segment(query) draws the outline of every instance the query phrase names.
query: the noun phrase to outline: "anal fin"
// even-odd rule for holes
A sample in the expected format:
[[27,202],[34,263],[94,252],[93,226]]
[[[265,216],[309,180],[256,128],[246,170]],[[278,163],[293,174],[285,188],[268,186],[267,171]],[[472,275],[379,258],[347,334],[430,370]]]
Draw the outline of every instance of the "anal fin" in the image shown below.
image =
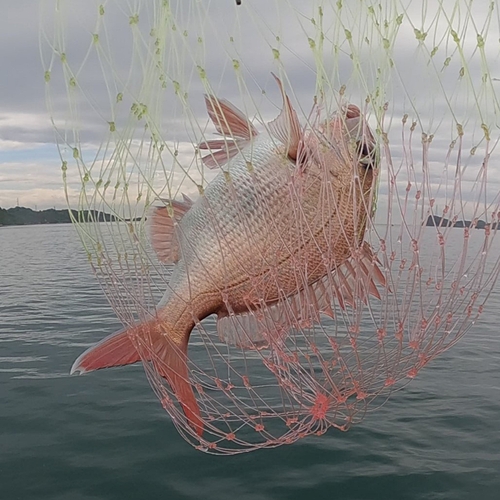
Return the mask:
[[377,285],[387,288],[385,277],[379,267],[380,263],[366,241],[355,254],[336,269],[311,285],[295,294],[270,305],[248,311],[241,314],[231,314],[218,317],[217,326],[220,341],[248,350],[257,350],[269,348],[272,344],[286,339],[290,330],[309,328],[319,323],[322,315],[334,318],[335,302],[344,310],[348,305],[355,308],[358,300],[366,303],[370,295],[380,300],[380,295]]
[[323,280],[327,279],[330,283],[328,288],[332,291],[332,295],[336,298],[342,308],[345,308],[346,304],[356,308],[356,301],[359,299],[366,304],[370,295],[380,300],[381,298],[377,285],[388,289],[385,277],[380,268],[380,262],[375,255],[369,244],[365,241],[362,246],[330,275],[324,278]]
[[326,288],[322,282],[318,282],[289,297],[283,299],[273,304],[239,314],[232,314],[218,317],[217,326],[219,337],[225,343],[236,346],[242,349],[259,350],[267,348],[271,345],[285,339],[291,329],[299,330],[305,328],[309,328],[320,321],[320,315],[323,314],[333,318],[333,311]]

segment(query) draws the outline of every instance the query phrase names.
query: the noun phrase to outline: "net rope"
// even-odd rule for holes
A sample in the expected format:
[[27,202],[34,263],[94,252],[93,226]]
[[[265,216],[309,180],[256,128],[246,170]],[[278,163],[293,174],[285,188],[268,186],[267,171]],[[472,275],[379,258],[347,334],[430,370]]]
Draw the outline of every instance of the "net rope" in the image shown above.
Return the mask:
[[[266,3],[147,0],[43,0],[41,14],[40,43],[48,105],[61,158],[62,180],[75,225],[92,269],[142,361],[153,390],[184,439],[207,453],[231,454],[287,444],[334,427],[346,431],[413,379],[431,360],[455,344],[480,318],[500,272],[498,142],[499,6],[463,0],[327,2],[271,1]],[[173,368],[165,359],[173,353],[184,358],[173,331],[184,321],[192,326],[187,349],[187,373]],[[182,387],[191,387],[200,416],[192,418]],[[294,142],[294,115],[299,123],[300,142]]]

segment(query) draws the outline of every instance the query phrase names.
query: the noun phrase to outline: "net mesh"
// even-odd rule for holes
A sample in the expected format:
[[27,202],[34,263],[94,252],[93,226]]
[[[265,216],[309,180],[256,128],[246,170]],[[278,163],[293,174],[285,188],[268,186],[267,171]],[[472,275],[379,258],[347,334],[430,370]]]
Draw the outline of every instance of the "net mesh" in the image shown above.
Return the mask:
[[196,448],[211,453],[230,454],[289,443],[311,434],[322,434],[331,426],[345,431],[414,378],[432,359],[450,347],[478,321],[500,271],[499,218],[497,69],[499,52],[499,15],[497,5],[467,1],[253,2],[249,3],[151,0],[109,1],[47,0],[42,4],[41,48],[48,104],[62,161],[62,177],[68,203],[91,266],[131,343],[126,363],[141,359],[151,386],[181,434]]

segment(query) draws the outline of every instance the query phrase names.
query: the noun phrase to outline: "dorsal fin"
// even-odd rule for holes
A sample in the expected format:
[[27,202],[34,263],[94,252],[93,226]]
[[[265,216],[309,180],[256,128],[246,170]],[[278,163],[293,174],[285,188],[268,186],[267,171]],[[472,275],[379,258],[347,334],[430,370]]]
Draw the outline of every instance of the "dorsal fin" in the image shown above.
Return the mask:
[[205,100],[208,113],[217,130],[225,138],[202,142],[197,146],[201,150],[210,150],[209,154],[202,157],[202,161],[208,168],[216,168],[222,166],[235,156],[250,142],[252,138],[258,135],[258,131],[248,119],[241,111],[228,101],[224,99],[219,99],[212,95],[205,95]]
[[165,263],[176,263],[179,259],[179,247],[175,230],[175,224],[179,222],[184,215],[193,205],[193,201],[185,195],[183,195],[183,201],[171,200],[163,200],[166,206],[161,206],[153,207],[148,217],[149,232],[151,244],[156,253],[159,260]]
[[249,140],[253,137],[258,135],[257,130],[245,115],[241,111],[228,101],[224,99],[219,99],[212,95],[205,95],[205,100],[208,113],[217,130],[221,135],[235,139],[242,139]]
[[296,160],[298,155],[299,146],[303,136],[303,131],[298,119],[297,114],[292,106],[289,98],[284,89],[282,82],[277,76],[273,74],[281,92],[283,100],[283,108],[277,118],[267,124],[272,135],[283,143],[286,147],[287,154],[292,160]]
[[228,139],[219,139],[217,140],[212,140],[200,143],[197,147],[201,150],[208,150],[211,152],[201,158],[204,165],[211,169],[221,167],[226,164],[229,160],[235,156],[246,146],[249,141],[243,139],[235,141]]
[[380,268],[381,264],[368,243],[364,242],[361,247],[357,250],[356,255],[347,260],[335,270],[331,277],[332,287],[334,294],[342,308],[347,304],[356,307],[356,297],[366,303],[369,295],[373,296],[380,300],[381,298],[377,286],[378,285],[390,291],[390,289]]

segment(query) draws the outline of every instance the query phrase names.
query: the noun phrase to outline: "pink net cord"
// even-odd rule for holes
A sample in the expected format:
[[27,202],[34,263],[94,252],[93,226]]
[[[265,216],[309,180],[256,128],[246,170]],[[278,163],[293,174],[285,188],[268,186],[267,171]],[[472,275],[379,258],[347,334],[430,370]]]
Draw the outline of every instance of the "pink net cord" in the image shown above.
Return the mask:
[[[383,403],[394,392],[410,381],[434,358],[452,346],[479,319],[500,270],[500,247],[496,236],[499,219],[498,197],[486,204],[482,195],[487,176],[490,141],[474,157],[481,167],[472,189],[466,196],[462,193],[464,138],[458,133],[440,170],[431,171],[432,139],[424,135],[420,141],[414,137],[415,124],[409,126],[405,116],[402,121],[402,155],[395,157],[382,129],[380,154],[368,189],[377,186],[388,202],[383,212],[375,212],[375,194],[363,197],[363,169],[355,169],[343,199],[332,186],[331,177],[320,178],[314,211],[305,205],[300,190],[289,189],[278,218],[265,218],[257,226],[248,214],[235,178],[231,197],[243,240],[234,242],[214,208],[208,202],[209,223],[226,250],[221,268],[230,284],[233,280],[232,261],[241,264],[240,277],[249,280],[246,311],[233,311],[230,290],[218,289],[227,313],[216,323],[214,315],[201,320],[193,313],[194,328],[188,343],[188,383],[192,388],[204,427],[201,435],[185,415],[184,407],[162,372],[162,360],[147,337],[131,338],[143,361],[150,384],[182,436],[198,449],[215,454],[232,454],[291,443],[310,434],[321,435],[331,427],[346,431]],[[173,265],[160,262],[145,238],[143,224],[130,224],[125,232],[122,225],[113,229],[114,246],[104,249],[94,268],[120,320],[129,327],[154,318],[156,305],[171,285]],[[255,177],[248,176],[255,186],[253,202],[268,206],[270,195]],[[257,254],[251,260],[240,258],[241,241]],[[463,221],[471,213],[469,227],[451,227],[447,221]],[[186,275],[194,289],[199,273],[186,268]],[[350,244],[346,254],[335,259],[343,240]],[[289,266],[281,265],[292,248],[297,249]],[[349,240],[344,235],[354,227],[361,230]],[[438,212],[435,198],[448,200]],[[186,242],[180,251],[197,253]],[[207,269],[204,277],[215,280],[214,271]],[[335,212],[334,222],[323,222]],[[354,208],[342,215],[347,204]],[[257,275],[254,268],[267,270]]]

